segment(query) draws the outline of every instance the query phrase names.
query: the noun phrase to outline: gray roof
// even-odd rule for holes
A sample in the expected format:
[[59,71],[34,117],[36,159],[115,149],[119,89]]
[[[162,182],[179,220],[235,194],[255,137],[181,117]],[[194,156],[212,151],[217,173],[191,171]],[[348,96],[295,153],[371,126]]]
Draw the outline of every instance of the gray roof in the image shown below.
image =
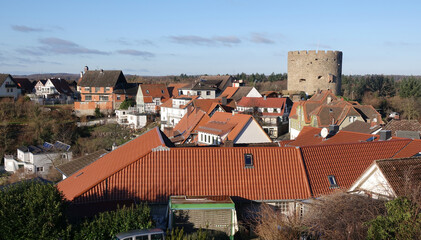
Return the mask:
[[240,87],[239,87],[237,91],[232,95],[231,99],[233,99],[238,102],[241,98],[247,96],[247,95],[253,88],[254,87],[242,86]]
[[96,71],[89,70],[84,74],[82,78],[79,82],[78,85],[81,87],[116,87],[116,85],[121,84],[125,84],[127,83],[125,78],[121,70],[94,70]]
[[398,130],[394,133],[396,133],[396,137],[406,138],[415,139],[420,139],[420,133],[416,131],[408,131]]
[[103,149],[95,152],[75,159],[71,161],[58,166],[57,167],[58,170],[67,177],[71,175],[77,171],[83,168],[91,163],[95,161],[103,155],[109,152]]

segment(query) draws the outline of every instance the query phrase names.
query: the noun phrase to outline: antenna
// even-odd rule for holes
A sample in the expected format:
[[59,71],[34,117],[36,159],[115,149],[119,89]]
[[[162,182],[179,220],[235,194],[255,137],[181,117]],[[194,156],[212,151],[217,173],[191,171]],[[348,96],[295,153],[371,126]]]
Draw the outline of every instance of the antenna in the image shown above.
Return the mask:
[[327,137],[329,132],[327,128],[322,128],[321,132],[320,133],[320,134],[322,138],[326,138]]

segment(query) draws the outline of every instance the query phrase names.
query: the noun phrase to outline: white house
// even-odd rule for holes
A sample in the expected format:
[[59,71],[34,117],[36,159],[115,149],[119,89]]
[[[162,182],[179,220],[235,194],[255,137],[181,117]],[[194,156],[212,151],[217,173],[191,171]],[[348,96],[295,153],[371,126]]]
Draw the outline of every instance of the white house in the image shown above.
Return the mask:
[[198,136],[197,140],[199,144],[210,145],[219,145],[229,140],[234,144],[267,143],[271,143],[271,140],[262,128],[252,116],[250,115],[236,113],[216,112],[207,123],[197,128]]
[[17,149],[17,158],[11,155],[6,155],[4,159],[4,166],[6,171],[10,172],[14,172],[21,168],[25,169],[29,173],[34,173],[40,175],[47,175],[54,165],[53,162],[63,163],[72,159],[72,153],[70,150],[69,152],[70,146],[61,142],[57,141],[53,144],[46,142],[42,145],[34,146],[23,146]]
[[168,128],[173,128],[183,117],[187,112],[187,107],[192,104],[192,100],[197,98],[197,96],[181,96],[176,98],[172,98],[167,101],[160,106],[161,110],[160,115],[161,113],[161,129]]
[[16,83],[13,79],[11,75],[7,74],[0,74],[0,98],[11,98],[16,99],[20,96],[21,92],[21,91],[20,87],[19,89]]
[[115,110],[117,121],[117,123],[121,125],[125,125],[129,126],[134,129],[139,129],[147,125],[147,114],[145,113],[140,113],[138,112],[138,108],[134,107],[129,107],[129,109],[123,110],[124,109],[119,110]]
[[159,106],[170,98],[169,93],[167,87],[163,84],[139,84],[136,99],[136,104],[139,113],[147,112],[148,113],[156,113]]
[[35,86],[35,94],[40,97],[45,98],[51,98],[67,100],[67,99],[71,100],[73,96],[73,92],[70,88],[68,82],[63,79],[58,78],[58,79],[39,80]]

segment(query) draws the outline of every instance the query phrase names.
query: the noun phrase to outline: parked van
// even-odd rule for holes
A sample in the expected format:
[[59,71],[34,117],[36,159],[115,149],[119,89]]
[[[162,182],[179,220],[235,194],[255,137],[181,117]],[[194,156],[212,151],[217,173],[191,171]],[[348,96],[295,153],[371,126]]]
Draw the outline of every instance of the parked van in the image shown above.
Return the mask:
[[120,233],[115,236],[114,240],[165,240],[164,230],[156,228],[158,229],[137,230],[133,230],[126,232]]

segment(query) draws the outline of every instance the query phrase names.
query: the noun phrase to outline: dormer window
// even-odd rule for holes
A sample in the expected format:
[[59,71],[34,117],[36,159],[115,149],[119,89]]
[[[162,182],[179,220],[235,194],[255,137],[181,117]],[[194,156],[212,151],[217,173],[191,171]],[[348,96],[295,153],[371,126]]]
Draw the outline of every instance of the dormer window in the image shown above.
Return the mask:
[[328,180],[330,184],[330,188],[339,188],[339,186],[338,186],[334,175],[329,175],[328,178]]
[[248,153],[245,153],[244,156],[245,167],[248,168],[252,168],[254,166],[253,163],[253,155]]

